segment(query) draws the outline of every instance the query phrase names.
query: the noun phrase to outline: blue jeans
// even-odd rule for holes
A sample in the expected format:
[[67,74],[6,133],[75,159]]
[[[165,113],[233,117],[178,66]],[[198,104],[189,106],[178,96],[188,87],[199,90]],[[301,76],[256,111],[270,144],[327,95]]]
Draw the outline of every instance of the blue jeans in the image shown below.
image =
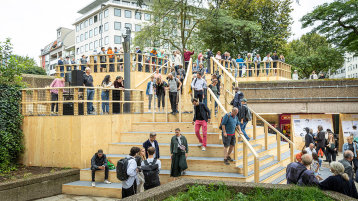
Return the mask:
[[266,74],[268,75],[269,74],[270,64],[271,63],[266,63]]
[[248,122],[245,122],[241,123],[240,121],[240,127],[242,132],[248,141],[250,139],[246,133],[245,128],[246,130],[246,126]]
[[[108,112],[109,112],[109,102],[102,102],[102,109],[103,113]],[[101,97],[103,101],[106,100],[108,101],[109,99],[109,91],[102,91],[101,96]]]
[[[94,89],[87,89],[87,100],[93,100],[94,94],[95,93]],[[88,102],[87,105],[87,113],[90,114],[93,110],[93,104],[92,102]]]

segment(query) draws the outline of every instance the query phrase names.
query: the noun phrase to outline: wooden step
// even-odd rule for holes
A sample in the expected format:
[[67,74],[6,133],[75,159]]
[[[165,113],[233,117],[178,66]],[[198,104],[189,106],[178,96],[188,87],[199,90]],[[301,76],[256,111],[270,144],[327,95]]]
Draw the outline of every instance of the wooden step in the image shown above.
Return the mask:
[[91,184],[91,180],[85,181],[80,180],[82,181],[77,181],[65,184],[62,185],[62,192],[63,194],[82,195],[91,196],[102,197],[117,198],[121,198],[122,194],[122,186],[121,182],[109,184],[105,184],[101,182],[96,182],[96,187],[92,187]]
[[[189,151],[188,156],[203,157],[215,157],[222,156],[224,147],[222,144],[207,144],[206,151],[202,151],[200,145],[201,144],[189,144]],[[134,146],[141,147],[143,143],[129,142],[126,142],[122,143],[115,143],[109,144],[109,154],[129,154],[129,150]],[[160,151],[162,154],[166,154],[170,153],[170,144],[168,143],[159,143]],[[262,149],[262,145],[253,145],[254,150],[258,150]],[[238,149],[238,154],[241,155],[242,153],[242,148]]]

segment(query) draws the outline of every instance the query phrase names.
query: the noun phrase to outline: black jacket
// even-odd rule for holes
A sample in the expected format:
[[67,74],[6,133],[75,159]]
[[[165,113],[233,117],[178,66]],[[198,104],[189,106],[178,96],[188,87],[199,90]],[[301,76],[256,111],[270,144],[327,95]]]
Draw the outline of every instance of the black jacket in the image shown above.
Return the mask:
[[236,92],[233,100],[232,100],[230,104],[234,106],[233,107],[239,108],[241,105],[241,101],[244,97],[244,96],[243,92],[239,91],[237,93]]
[[321,131],[317,133],[316,139],[317,143],[317,147],[323,147],[324,149],[325,145],[325,140],[326,142],[325,137],[325,132],[323,131]]
[[308,147],[309,147],[309,146],[312,142],[314,145],[313,135],[308,133],[305,135],[305,146]]
[[341,193],[354,198],[358,198],[357,190],[353,180],[346,181],[341,175],[334,175],[336,176],[331,176],[324,180],[325,181],[320,182],[319,187],[323,190],[329,190]]
[[[209,109],[208,108],[205,104],[200,102],[198,106],[195,106],[195,108],[198,107],[199,107],[199,110],[202,116],[207,123],[209,118],[210,120],[210,114],[211,114]],[[193,122],[194,121],[195,123],[196,119],[196,115],[194,114]],[[194,109],[194,113],[197,110]]]
[[242,105],[239,107],[239,109],[238,118],[241,123],[241,120],[243,120],[243,122],[247,122],[249,120],[246,118],[248,111],[248,109],[246,104]]
[[[155,158],[158,159],[160,158],[159,146],[157,140],[154,141],[155,147]],[[149,139],[143,143],[143,147],[145,148],[146,154],[146,158],[148,158],[148,154],[147,152],[149,147],[152,147],[152,145],[150,141],[149,140]]]
[[97,153],[95,154],[94,155],[91,160],[91,169],[95,169],[99,167],[100,166],[104,165],[106,167],[108,163],[107,159],[105,154],[103,154],[103,155],[100,159],[97,155]]

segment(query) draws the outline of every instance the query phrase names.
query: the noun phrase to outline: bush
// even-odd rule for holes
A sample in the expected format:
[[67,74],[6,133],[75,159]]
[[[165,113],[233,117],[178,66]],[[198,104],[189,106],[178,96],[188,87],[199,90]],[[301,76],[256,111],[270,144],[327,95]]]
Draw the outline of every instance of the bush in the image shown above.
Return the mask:
[[21,128],[22,120],[22,116],[20,112],[21,95],[20,88],[16,86],[12,85],[6,85],[0,84],[0,172],[7,172],[16,169],[16,164],[18,160],[20,154],[23,149],[22,139],[23,135]]

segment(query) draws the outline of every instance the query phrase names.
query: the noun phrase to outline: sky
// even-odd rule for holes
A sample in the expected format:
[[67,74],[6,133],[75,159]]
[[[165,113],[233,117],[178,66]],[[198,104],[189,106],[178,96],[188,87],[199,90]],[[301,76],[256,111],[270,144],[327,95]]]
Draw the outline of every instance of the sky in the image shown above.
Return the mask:
[[[13,52],[19,55],[33,57],[38,63],[39,61],[40,50],[42,49],[48,44],[56,39],[56,29],[60,27],[65,27],[74,29],[73,24],[76,19],[81,16],[76,12],[94,0],[63,0],[59,1],[49,0],[0,0],[0,41],[4,41],[4,39],[10,37],[14,48]],[[300,0],[300,4],[297,4],[295,0],[292,4],[293,9],[292,16],[294,22],[292,26],[292,31],[293,35],[289,40],[297,39],[302,35],[310,31],[310,28],[302,29],[299,20],[305,14],[313,10],[315,6],[322,4],[326,2],[330,2],[333,0]]]

